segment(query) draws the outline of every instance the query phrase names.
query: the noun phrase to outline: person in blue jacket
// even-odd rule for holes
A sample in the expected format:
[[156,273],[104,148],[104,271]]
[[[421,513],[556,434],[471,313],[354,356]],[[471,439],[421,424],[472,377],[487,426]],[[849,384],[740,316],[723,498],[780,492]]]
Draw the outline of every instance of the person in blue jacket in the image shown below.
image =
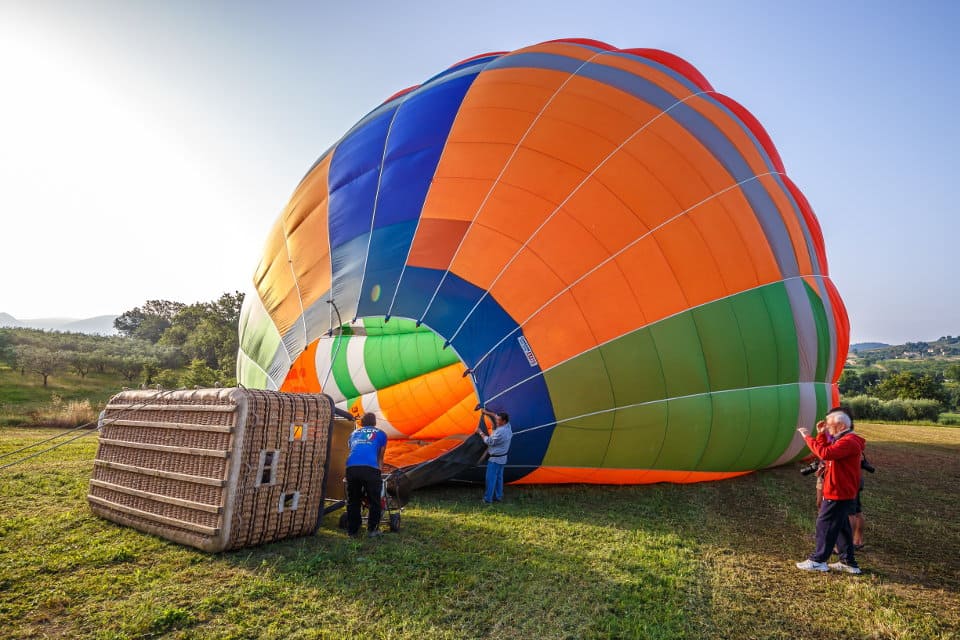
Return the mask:
[[381,501],[382,483],[381,471],[387,439],[386,433],[376,427],[376,416],[369,412],[362,416],[359,427],[351,435],[348,441],[350,451],[346,463],[347,497],[347,534],[352,537],[358,537],[361,524],[361,501],[365,494],[368,502],[368,538],[380,536],[379,525],[382,513]]
[[487,504],[502,501],[503,497],[503,474],[512,437],[512,430],[508,414],[504,412],[494,412],[483,409],[481,414],[491,417],[494,423],[493,431],[487,436],[479,425],[477,431],[487,446],[487,463],[485,481],[486,486],[483,501]]

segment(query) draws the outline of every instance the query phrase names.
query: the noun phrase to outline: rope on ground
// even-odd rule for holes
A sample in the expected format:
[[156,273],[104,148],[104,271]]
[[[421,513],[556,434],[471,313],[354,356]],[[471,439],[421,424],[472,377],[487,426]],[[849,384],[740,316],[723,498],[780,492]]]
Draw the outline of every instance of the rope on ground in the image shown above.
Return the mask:
[[90,429],[90,430],[73,437],[65,441],[46,449],[40,451],[15,461],[2,466],[0,466],[0,470],[3,470],[49,452],[74,441],[99,431]]
[[85,428],[89,428],[97,424],[95,422],[88,422],[53,436],[18,449],[6,453],[0,454],[0,459],[2,459],[51,441],[71,433],[74,431]]
[[[19,453],[64,436],[80,429],[87,428],[88,431],[56,445],[1,466],[0,471],[54,450],[62,446],[92,433],[98,433],[102,427],[113,423],[121,418],[125,413],[137,410],[160,398],[164,395],[177,390],[162,390],[158,388],[156,393],[139,403],[120,410],[116,416],[106,420],[99,420],[95,422],[88,422],[51,437],[10,452],[0,455],[0,459]],[[89,429],[95,425],[97,429]]]

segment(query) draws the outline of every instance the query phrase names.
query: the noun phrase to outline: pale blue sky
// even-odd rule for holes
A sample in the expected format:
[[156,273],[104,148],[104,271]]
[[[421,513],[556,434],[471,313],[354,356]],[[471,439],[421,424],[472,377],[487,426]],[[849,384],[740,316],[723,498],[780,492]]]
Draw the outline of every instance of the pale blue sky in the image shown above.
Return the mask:
[[960,2],[806,2],[783,8],[768,2],[455,2],[271,3],[0,0],[0,76],[5,84],[0,109],[0,269],[0,310],[21,318],[118,314],[149,299],[209,300],[228,290],[247,290],[266,233],[306,169],[360,117],[396,91],[421,82],[463,58],[562,37],[590,37],[616,46],[662,48],[689,60],[719,90],[749,108],[769,131],[790,175],[812,203],[826,236],[831,272],[850,313],[853,341],[899,342],[960,334],[960,299],[955,252],[959,235],[953,157],[960,138],[956,108],[960,94],[960,55],[954,31],[960,23]]

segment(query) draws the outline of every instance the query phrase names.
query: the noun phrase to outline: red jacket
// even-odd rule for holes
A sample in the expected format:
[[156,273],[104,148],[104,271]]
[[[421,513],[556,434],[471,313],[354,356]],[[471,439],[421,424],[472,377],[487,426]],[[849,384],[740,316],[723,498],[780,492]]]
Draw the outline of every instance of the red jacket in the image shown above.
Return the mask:
[[850,430],[833,442],[829,442],[825,431],[821,431],[816,438],[805,437],[805,441],[812,452],[824,462],[826,470],[824,475],[823,498],[833,500],[847,500],[854,499],[859,491],[861,476],[861,457],[865,447],[865,440]]

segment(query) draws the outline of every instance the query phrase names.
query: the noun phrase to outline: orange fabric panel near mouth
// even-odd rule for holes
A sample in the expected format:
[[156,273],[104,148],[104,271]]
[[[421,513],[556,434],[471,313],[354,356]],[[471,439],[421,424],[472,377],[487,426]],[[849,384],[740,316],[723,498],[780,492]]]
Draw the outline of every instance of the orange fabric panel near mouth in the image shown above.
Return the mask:
[[316,368],[316,352],[319,341],[312,341],[307,348],[293,363],[284,381],[279,390],[283,392],[300,393],[320,393],[321,389]]
[[463,443],[464,437],[451,436],[443,439],[427,443],[419,441],[403,440],[395,440],[389,441],[384,456],[384,461],[393,466],[402,468],[435,459]]
[[467,395],[456,405],[450,408],[438,418],[427,425],[422,429],[413,434],[412,438],[427,439],[441,438],[448,435],[457,434],[464,434],[468,435],[474,432],[479,422],[479,411],[474,410],[478,402],[476,394],[472,392]]
[[468,398],[476,405],[478,401],[470,379],[464,376],[465,366],[461,363],[456,363],[386,388],[378,390],[377,397],[383,417],[396,429],[407,436],[412,436],[423,429],[425,423],[429,424],[441,417],[449,408],[454,407]]
[[663,482],[678,483],[690,483],[721,480],[748,474],[753,471],[721,472],[706,472],[629,469],[598,469],[567,467],[540,467],[529,474],[510,484],[553,484],[576,483],[620,485],[635,484],[651,484]]

